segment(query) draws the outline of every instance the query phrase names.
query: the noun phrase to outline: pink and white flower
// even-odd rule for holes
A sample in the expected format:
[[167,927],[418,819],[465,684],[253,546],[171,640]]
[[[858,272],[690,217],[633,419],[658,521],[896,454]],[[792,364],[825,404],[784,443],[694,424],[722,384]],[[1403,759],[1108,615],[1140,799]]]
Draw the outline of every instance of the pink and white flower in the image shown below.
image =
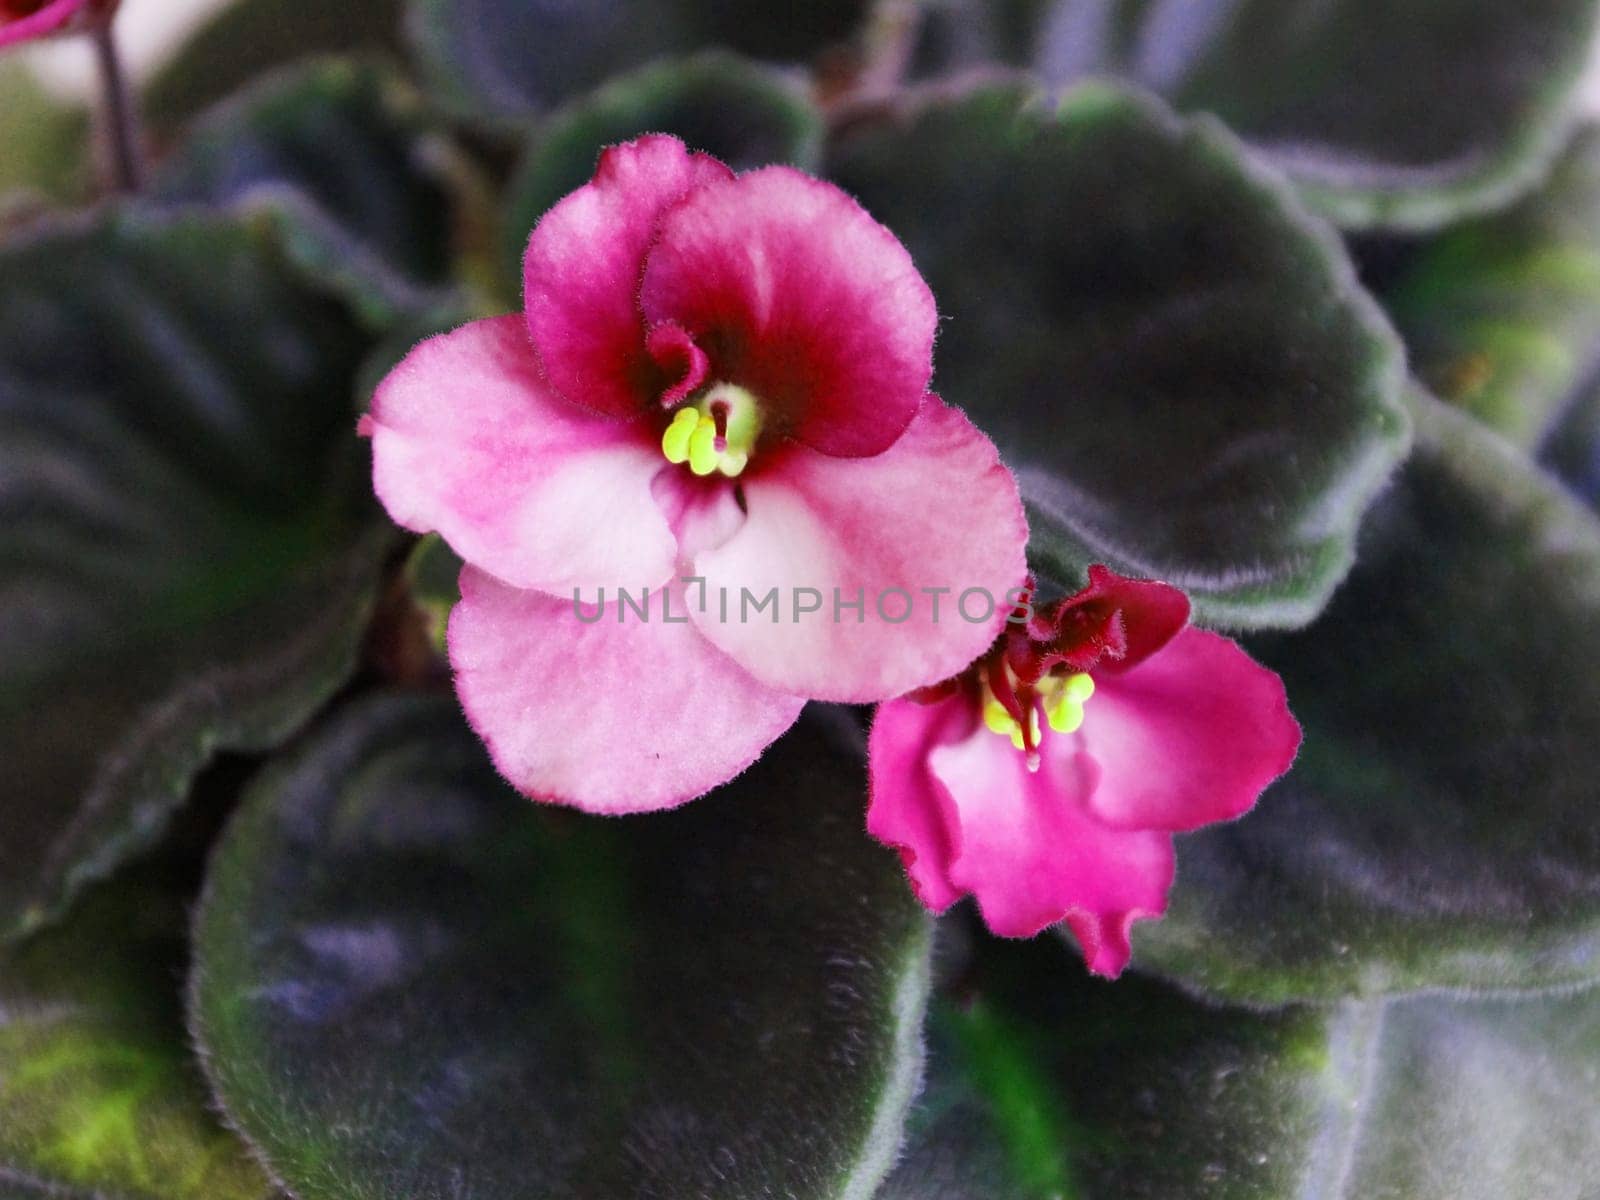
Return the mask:
[[108,18],[115,6],[115,0],[0,0],[0,49],[60,33],[73,31]]
[[[591,182],[560,201],[534,229],[525,258],[525,313],[475,322],[418,346],[382,383],[361,429],[373,439],[375,489],[395,520],[414,531],[438,531],[467,562],[448,642],[461,702],[505,777],[527,794],[609,814],[672,807],[736,775],[792,723],[807,698],[869,703],[949,676],[991,643],[1007,615],[1004,603],[981,623],[934,611],[928,595],[980,587],[1002,597],[1024,579],[1026,528],[1015,484],[986,437],[928,390],[936,319],[934,300],[901,243],[841,190],[788,167],[740,174],[659,134],[607,149]],[[781,619],[724,611],[714,597],[779,590]],[[906,621],[873,602],[891,588],[923,599]],[[619,600],[651,589],[647,621]],[[815,592],[827,602],[802,614],[790,597]],[[864,609],[836,609],[834,588]]]
[[959,677],[938,687],[879,706],[871,734],[869,832],[900,851],[914,888],[926,906],[940,912],[968,893],[975,897],[988,927],[1003,937],[1029,937],[1063,920],[1077,937],[1091,971],[1115,978],[1129,962],[1131,924],[1163,915],[1175,870],[1173,833],[1240,817],[1293,762],[1301,739],[1280,679],[1223,636],[1188,626],[1189,603],[1180,590],[1161,583],[1129,579],[1096,565],[1084,590],[1008,628],[987,655]]

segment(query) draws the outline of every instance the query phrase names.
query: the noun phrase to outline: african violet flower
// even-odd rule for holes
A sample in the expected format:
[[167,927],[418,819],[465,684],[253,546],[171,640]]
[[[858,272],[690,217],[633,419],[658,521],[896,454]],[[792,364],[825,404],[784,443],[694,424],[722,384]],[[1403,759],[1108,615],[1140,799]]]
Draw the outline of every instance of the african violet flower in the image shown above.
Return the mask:
[[[461,703],[503,774],[524,793],[606,813],[657,809],[688,800],[740,772],[794,720],[807,697],[857,703],[884,699],[948,676],[983,650],[1006,620],[1007,604],[953,611],[961,592],[976,588],[1003,597],[1024,578],[1025,523],[1015,485],[989,441],[928,389],[936,316],[933,298],[902,245],[840,189],[783,166],[741,174],[667,136],[647,136],[604,152],[592,181],[560,201],[535,227],[525,257],[525,313],[479,321],[419,345],[382,383],[361,429],[373,438],[376,491],[399,524],[441,534],[467,563],[447,637]],[[762,601],[776,588],[776,605],[751,615],[744,593]]]
[[1241,816],[1292,762],[1301,740],[1280,680],[1224,637],[1188,626],[1189,604],[1182,591],[1161,583],[1128,579],[1096,565],[1085,590],[1008,627],[988,653],[955,681],[879,707],[871,734],[869,832],[900,850],[917,894],[929,908],[940,912],[970,892],[991,929],[1004,937],[1027,937],[1065,919],[1095,973],[1115,977],[1129,961],[1131,922],[1162,915],[1174,874],[1173,833]]
[[115,6],[115,0],[0,0],[0,48],[38,39],[84,25],[107,16]]

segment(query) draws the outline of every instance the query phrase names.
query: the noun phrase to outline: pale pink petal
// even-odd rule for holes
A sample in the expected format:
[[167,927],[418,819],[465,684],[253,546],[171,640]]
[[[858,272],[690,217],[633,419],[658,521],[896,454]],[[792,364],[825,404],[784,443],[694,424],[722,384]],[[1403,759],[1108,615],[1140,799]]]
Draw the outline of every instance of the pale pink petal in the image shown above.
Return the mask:
[[955,851],[956,815],[949,794],[932,774],[928,757],[936,746],[965,739],[979,726],[974,700],[963,690],[931,705],[900,698],[877,706],[869,742],[869,803],[866,822],[869,834],[899,852],[917,896],[928,909],[941,913],[965,894],[951,883],[949,872]]
[[16,20],[8,21],[0,16],[0,49],[44,37],[61,30],[89,6],[90,0],[53,0],[34,13]]
[[711,378],[741,385],[760,397],[768,414],[769,432],[793,437],[830,455],[875,456],[893,443],[913,419],[931,377],[936,310],[932,295],[900,241],[839,188],[786,167],[771,167],[698,189],[663,218],[659,241],[648,254],[640,299],[648,319],[680,324],[711,359]]
[[1225,637],[1190,627],[1145,661],[1126,673],[1095,673],[1096,691],[1085,707],[1084,725],[1072,740],[1098,764],[1100,781],[1089,802],[1100,820],[1120,828],[1178,831],[1236,818],[1251,808],[1265,787],[1291,767],[1300,741],[1300,728],[1288,710],[1283,682]]
[[[1005,596],[1025,580],[1026,524],[1015,483],[990,442],[959,412],[931,395],[902,439],[873,459],[840,459],[794,445],[742,482],[748,517],[731,539],[695,559],[695,574],[705,579],[703,603],[693,613],[706,636],[769,686],[819,699],[863,703],[897,696],[957,674],[989,646],[1009,615]],[[776,608],[753,610],[775,589]]]
[[525,309],[528,326],[550,384],[571,401],[620,417],[657,404],[660,393],[677,382],[648,352],[638,298],[645,258],[664,212],[698,187],[733,176],[727,166],[705,154],[691,154],[680,140],[666,135],[649,135],[603,151],[592,181],[565,197],[542,218],[531,235],[524,262]]
[[582,622],[572,600],[517,590],[469,567],[461,575],[461,599],[449,619],[449,650],[462,706],[503,776],[524,794],[606,815],[671,808],[702,794],[744,771],[799,716],[804,700],[765,688],[704,640],[684,616],[682,593],[651,592],[645,621],[608,591],[605,609],[587,602],[581,612],[595,623]]
[[699,554],[725,544],[745,522],[746,514],[738,499],[735,484],[720,474],[698,477],[678,465],[664,464],[652,482],[652,493],[677,542],[679,559],[685,575],[692,574],[694,560]]
[[1091,971],[1113,977],[1120,973],[1130,957],[1129,931],[1133,921],[1162,915],[1176,866],[1169,833],[1117,830],[1098,821],[1084,803],[1095,782],[1093,764],[1073,753],[1066,739],[1045,737],[1041,769],[1032,773],[1009,739],[980,726],[962,742],[936,747],[930,757],[931,773],[948,794],[957,816],[956,852],[948,873],[952,887],[974,894],[988,927],[1003,937],[1029,937],[1064,919],[1080,942]]
[[665,465],[648,423],[613,420],[561,400],[541,381],[523,323],[514,315],[475,322],[420,344],[381,384],[360,430],[373,438],[375,491],[398,523],[417,532],[438,531],[463,559],[511,584],[561,593],[581,588],[659,585],[674,575],[676,542],[652,495],[651,480]]

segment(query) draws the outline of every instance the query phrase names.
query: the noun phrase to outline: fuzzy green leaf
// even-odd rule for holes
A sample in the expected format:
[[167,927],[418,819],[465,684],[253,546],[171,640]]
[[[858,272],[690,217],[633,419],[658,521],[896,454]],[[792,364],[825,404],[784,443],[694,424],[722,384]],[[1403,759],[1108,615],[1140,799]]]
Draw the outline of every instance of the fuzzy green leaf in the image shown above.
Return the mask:
[[1321,621],[1303,633],[1256,639],[1250,647],[1282,675],[1306,736],[1299,763],[1244,820],[1180,838],[1178,881],[1167,918],[1135,929],[1135,961],[1221,994],[1256,1001],[1454,987],[1534,990],[1600,980],[1600,828],[1594,820],[1594,781],[1600,769],[1600,678],[1587,665],[1600,656],[1600,522],[1507,443],[1438,401],[1419,399],[1417,454],[1370,520],[1359,565]]
[[1234,0],[924,0],[929,19],[918,54],[923,71],[944,72],[990,58],[1031,67],[1052,86],[1070,83],[1086,74],[1111,74],[1157,91],[1183,112],[1213,112],[1295,181],[1308,202],[1348,227],[1433,228],[1510,203],[1536,185],[1565,142],[1596,23],[1597,0]]
[[381,698],[345,712],[255,785],[219,847],[198,918],[193,1021],[227,1113],[301,1200],[413,1200],[416,1196],[541,1197],[606,1200],[633,1195],[866,1199],[889,1167],[919,1067],[929,928],[893,857],[862,833],[860,735],[836,713],[813,712],[741,779],[678,812],[610,821],[519,798],[495,776],[482,747],[447,700]]
[[1588,1200],[1600,1185],[1600,992],[1524,1000],[1417,997],[1261,1012],[1213,1007],[1153,981],[1130,975],[1112,986],[1091,978],[1060,947],[1038,942],[1024,946],[987,946],[963,1001],[935,1004],[928,1088],[913,1114],[908,1151],[876,1200],[1423,1200]]
[[1572,144],[1543,188],[1506,213],[1460,225],[1421,245],[1383,295],[1411,350],[1414,371],[1437,395],[1471,412],[1523,446],[1533,446],[1543,439],[1580,380],[1600,357],[1600,128],[1590,127]]
[[7,800],[0,808],[0,941],[53,915],[78,886],[155,840],[195,774],[219,749],[264,750],[287,736],[351,674],[390,531],[371,498],[365,452],[354,433],[353,381],[368,344],[347,308],[303,284],[266,228],[215,217],[112,214],[41,230],[0,250],[0,287],[7,313],[0,325],[0,759],[9,765]]
[[1327,227],[1306,215],[1281,183],[1250,164],[1237,143],[1211,121],[1181,121],[1152,100],[1100,85],[1076,90],[1052,113],[1024,86],[1007,84],[928,103],[841,144],[830,172],[905,241],[931,285],[945,319],[935,354],[935,386],[994,438],[1021,481],[1034,535],[1029,550],[1037,567],[1069,584],[1093,561],[1168,580],[1190,591],[1202,620],[1240,627],[1298,625],[1314,617],[1349,566],[1354,532],[1366,505],[1408,444],[1400,346]]

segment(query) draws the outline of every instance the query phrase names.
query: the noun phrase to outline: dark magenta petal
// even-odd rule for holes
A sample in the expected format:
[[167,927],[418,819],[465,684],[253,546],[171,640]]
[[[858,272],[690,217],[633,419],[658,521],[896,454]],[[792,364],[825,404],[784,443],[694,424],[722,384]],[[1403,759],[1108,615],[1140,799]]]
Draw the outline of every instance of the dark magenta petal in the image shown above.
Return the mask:
[[591,624],[580,619],[571,598],[514,589],[468,566],[461,576],[461,600],[449,619],[449,651],[461,704],[503,776],[524,794],[606,815],[670,808],[701,795],[745,770],[797,717],[805,701],[761,685],[701,637],[692,624],[678,622],[686,607],[680,589],[664,609],[661,591],[651,592],[648,621],[629,610],[621,620],[613,591],[603,612],[589,595],[582,614],[600,617]]
[[683,328],[669,321],[652,326],[647,336],[646,349],[664,379],[672,381],[657,399],[662,408],[672,408],[687,398],[707,381],[708,358]]
[[1189,628],[1135,668],[1119,673],[1096,673],[1097,690],[1085,707],[1085,723],[1075,736],[1083,752],[1097,764],[1100,780],[1089,801],[1099,819],[1118,828],[1182,831],[1233,819],[1250,810],[1264,789],[1290,768],[1300,744],[1301,730],[1289,711],[1283,683],[1277,674],[1257,664],[1232,641],[1213,633]]
[[664,465],[651,428],[638,421],[619,421],[568,403],[554,394],[540,376],[523,322],[514,315],[475,322],[420,344],[384,379],[360,428],[373,439],[375,491],[397,523],[418,532],[437,531],[468,562],[516,586],[564,592],[573,587],[655,586],[674,576],[677,555],[675,538],[653,495],[652,480]]
[[711,156],[690,153],[678,138],[653,134],[603,151],[593,180],[564,198],[543,217],[531,235],[524,262],[525,309],[528,328],[549,382],[570,401],[613,415],[630,415],[657,403],[660,392],[680,380],[663,374],[646,347],[646,329],[637,304],[645,257],[665,211],[708,182],[732,180],[732,171]]
[[640,303],[650,322],[675,321],[710,355],[712,378],[745,386],[766,404],[770,429],[829,455],[855,457],[880,454],[896,441],[915,415],[931,378],[936,312],[933,296],[899,241],[839,188],[789,168],[772,167],[700,188],[665,216],[645,269]]
[[[818,699],[864,703],[898,696],[957,674],[990,645],[1010,612],[1005,596],[1025,579],[1026,523],[1015,482],[990,442],[958,411],[931,395],[910,428],[889,450],[873,458],[835,458],[798,445],[780,451],[782,458],[743,480],[748,517],[732,536],[695,559],[695,574],[704,578],[709,602],[694,617],[708,638],[768,686]],[[745,590],[758,600],[775,590],[779,609],[748,618],[740,606]],[[724,588],[733,603],[725,619],[719,602]]]
[[1087,587],[1061,602],[1055,611],[1053,635],[1056,649],[1074,670],[1084,671],[1096,668],[1113,671],[1127,670],[1146,660],[1173,639],[1187,624],[1191,606],[1182,590],[1159,581],[1127,578],[1099,564],[1090,567]]

